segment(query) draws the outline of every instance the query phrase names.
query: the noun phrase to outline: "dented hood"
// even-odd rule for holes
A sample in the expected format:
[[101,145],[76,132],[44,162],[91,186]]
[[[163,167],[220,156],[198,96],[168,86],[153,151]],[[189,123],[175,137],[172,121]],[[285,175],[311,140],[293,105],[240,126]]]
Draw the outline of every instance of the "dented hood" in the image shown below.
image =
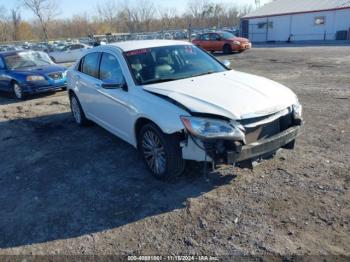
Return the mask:
[[296,95],[288,88],[274,81],[265,78],[236,71],[228,71],[168,82],[148,85],[143,86],[144,90],[166,96],[176,101],[186,107],[192,112],[211,114],[223,116],[232,119],[236,120],[262,116],[278,112],[296,103],[297,99]]

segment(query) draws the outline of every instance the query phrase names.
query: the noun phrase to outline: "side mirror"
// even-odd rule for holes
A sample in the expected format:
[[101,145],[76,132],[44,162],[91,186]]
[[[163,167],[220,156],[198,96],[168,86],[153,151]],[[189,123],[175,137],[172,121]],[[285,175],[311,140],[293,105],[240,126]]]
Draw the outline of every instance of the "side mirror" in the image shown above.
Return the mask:
[[225,60],[222,62],[225,67],[227,68],[231,68],[231,62],[229,60]]
[[221,41],[222,40],[221,37],[218,36],[216,39],[217,41]]
[[101,85],[102,88],[107,89],[116,89],[123,88],[121,89],[126,90],[127,88],[126,82],[123,76],[120,80],[111,80],[109,79],[103,80],[103,83]]

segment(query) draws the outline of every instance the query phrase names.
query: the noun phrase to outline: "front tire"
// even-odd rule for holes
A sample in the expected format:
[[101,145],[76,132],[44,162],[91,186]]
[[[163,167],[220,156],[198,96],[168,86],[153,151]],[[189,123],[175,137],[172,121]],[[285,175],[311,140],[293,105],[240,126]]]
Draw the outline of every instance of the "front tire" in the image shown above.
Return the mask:
[[143,126],[139,132],[138,141],[139,145],[138,146],[140,153],[146,165],[151,172],[156,178],[161,179],[168,179],[173,178],[181,174],[184,170],[185,166],[185,162],[183,158],[180,145],[180,141],[176,133],[171,135],[165,134],[155,125],[150,123]]
[[88,126],[89,122],[89,121],[86,117],[84,112],[78,99],[76,95],[75,94],[71,94],[70,97],[70,105],[72,114],[75,121],[79,126]]
[[20,99],[18,100],[23,100],[25,97],[25,95],[21,86],[16,82],[15,81],[12,85],[12,90],[15,98]]

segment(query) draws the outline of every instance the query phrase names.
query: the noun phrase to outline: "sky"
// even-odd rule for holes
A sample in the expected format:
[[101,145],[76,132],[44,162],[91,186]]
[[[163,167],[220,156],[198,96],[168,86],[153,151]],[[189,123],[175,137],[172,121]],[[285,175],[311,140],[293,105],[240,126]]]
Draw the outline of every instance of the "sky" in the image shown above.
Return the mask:
[[[96,7],[98,3],[102,3],[107,0],[56,0],[59,2],[60,10],[60,18],[68,18],[75,14],[82,13],[86,13],[89,15],[96,15]],[[175,8],[181,13],[186,9],[187,4],[188,0],[152,0],[156,6],[161,6]],[[224,3],[234,3],[238,5],[254,5],[256,0],[211,0],[211,2]],[[8,10],[17,6],[21,3],[21,0],[0,0],[0,6],[4,7]],[[28,11],[22,8],[21,12],[22,18],[27,19],[31,19],[33,18],[32,14]],[[269,0],[260,0],[262,5]]]

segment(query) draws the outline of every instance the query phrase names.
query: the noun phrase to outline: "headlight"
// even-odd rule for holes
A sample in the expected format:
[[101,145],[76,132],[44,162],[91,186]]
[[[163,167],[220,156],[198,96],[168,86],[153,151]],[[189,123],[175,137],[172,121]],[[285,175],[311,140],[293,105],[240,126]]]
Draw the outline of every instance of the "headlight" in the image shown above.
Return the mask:
[[233,44],[235,45],[239,45],[242,44],[238,41],[233,41]]
[[245,138],[244,129],[239,123],[231,123],[221,120],[212,119],[206,118],[193,117],[185,116],[181,116],[181,120],[183,123],[187,131],[193,135],[199,137],[203,139],[224,139],[237,140],[245,142]]
[[45,79],[43,76],[35,75],[31,76],[27,76],[26,80],[29,81],[44,81]]
[[297,103],[293,105],[293,113],[294,119],[301,120],[302,120],[302,106],[299,102],[299,100]]

